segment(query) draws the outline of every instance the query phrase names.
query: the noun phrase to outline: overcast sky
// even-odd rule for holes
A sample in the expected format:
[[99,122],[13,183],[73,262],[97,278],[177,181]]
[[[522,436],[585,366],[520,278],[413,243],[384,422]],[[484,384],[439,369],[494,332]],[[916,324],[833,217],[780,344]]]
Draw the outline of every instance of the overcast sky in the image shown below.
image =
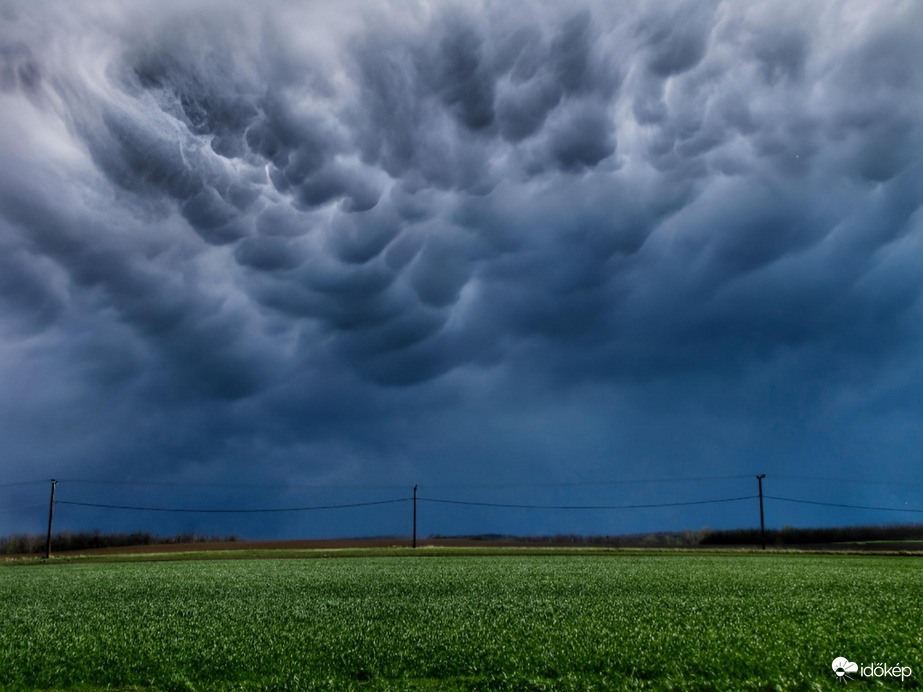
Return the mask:
[[[414,482],[426,498],[572,505],[668,503],[753,495],[761,472],[769,495],[822,502],[923,509],[923,310],[923,4],[916,2],[393,2],[233,3],[159,1],[138,3],[0,2],[0,468],[4,482],[57,478],[180,484],[154,487],[61,482],[61,500],[172,507],[286,507],[407,497]],[[755,500],[693,507],[563,512],[427,504],[421,507],[421,533],[600,532],[758,525]],[[409,506],[265,516],[169,515],[61,506],[61,528],[232,531],[252,538],[409,533]],[[922,515],[767,501],[769,526],[920,521]],[[42,530],[42,508],[0,512],[0,533]],[[0,488],[0,509],[47,501],[45,484]],[[714,478],[740,478],[602,485],[621,480]]]

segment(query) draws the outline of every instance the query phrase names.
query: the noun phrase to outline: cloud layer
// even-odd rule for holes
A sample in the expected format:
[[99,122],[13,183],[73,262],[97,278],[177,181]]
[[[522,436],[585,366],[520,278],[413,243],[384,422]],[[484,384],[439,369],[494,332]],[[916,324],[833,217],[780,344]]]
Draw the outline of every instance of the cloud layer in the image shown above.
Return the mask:
[[[591,3],[338,5],[175,3],[75,6],[5,3],[0,34],[0,347],[6,473],[163,477],[285,476],[312,479],[448,479],[476,475],[608,478],[646,468],[655,476],[800,468],[809,449],[818,475],[870,476],[883,467],[898,481],[919,438],[909,422],[919,405],[923,108],[923,10],[913,3]],[[556,433],[539,445],[543,427]]]

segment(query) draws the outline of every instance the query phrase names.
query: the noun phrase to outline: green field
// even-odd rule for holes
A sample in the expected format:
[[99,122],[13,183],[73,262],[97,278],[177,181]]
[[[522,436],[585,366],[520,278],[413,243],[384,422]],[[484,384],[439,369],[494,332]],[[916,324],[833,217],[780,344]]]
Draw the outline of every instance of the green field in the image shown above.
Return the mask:
[[[874,686],[920,689],[923,676],[923,561],[914,557],[786,555],[600,554],[259,559],[153,562],[37,564],[0,567],[0,689],[351,689],[862,689]],[[855,679],[841,687],[829,664],[838,655],[857,662],[912,666],[914,674],[903,682]]]

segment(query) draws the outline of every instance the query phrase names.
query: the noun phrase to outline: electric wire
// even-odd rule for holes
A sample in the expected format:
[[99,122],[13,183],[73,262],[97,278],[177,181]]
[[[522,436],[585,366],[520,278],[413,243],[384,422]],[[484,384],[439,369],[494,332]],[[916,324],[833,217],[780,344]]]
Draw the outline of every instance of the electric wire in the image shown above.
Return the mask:
[[617,505],[554,505],[514,504],[464,501],[417,497],[418,501],[435,503],[502,508],[529,509],[578,510],[636,509],[699,505],[734,502],[759,498],[755,495],[741,497],[680,502],[647,504]]
[[[410,502],[414,498],[400,498],[387,500],[369,502],[282,508],[184,508],[150,507],[130,505],[118,505],[62,500],[56,500],[55,504],[122,510],[163,512],[204,513],[259,513],[292,512],[351,508]],[[687,506],[735,502],[756,499],[758,495],[741,496],[741,497],[662,503],[611,505],[553,505],[498,503],[454,500],[435,498],[417,497],[417,501],[443,504],[520,509],[583,510],[635,509]]]
[[764,499],[786,502],[813,505],[842,508],[884,511],[918,513],[923,513],[923,509],[907,508],[895,508],[857,505],[834,503],[779,497],[778,496],[764,495]]

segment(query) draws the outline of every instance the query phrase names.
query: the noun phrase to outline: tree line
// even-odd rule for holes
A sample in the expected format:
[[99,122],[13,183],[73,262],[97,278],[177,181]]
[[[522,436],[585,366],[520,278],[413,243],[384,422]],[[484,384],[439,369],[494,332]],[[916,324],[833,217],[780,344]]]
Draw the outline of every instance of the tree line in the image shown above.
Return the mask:
[[[190,532],[185,532],[170,536],[159,536],[148,531],[136,531],[129,533],[104,533],[98,530],[90,531],[63,531],[52,536],[51,551],[71,551],[118,547],[141,546],[165,544],[186,544],[208,542],[233,542],[239,540],[235,535],[216,536],[202,535]],[[18,534],[0,538],[0,555],[22,555],[45,553],[46,536],[37,534]]]

